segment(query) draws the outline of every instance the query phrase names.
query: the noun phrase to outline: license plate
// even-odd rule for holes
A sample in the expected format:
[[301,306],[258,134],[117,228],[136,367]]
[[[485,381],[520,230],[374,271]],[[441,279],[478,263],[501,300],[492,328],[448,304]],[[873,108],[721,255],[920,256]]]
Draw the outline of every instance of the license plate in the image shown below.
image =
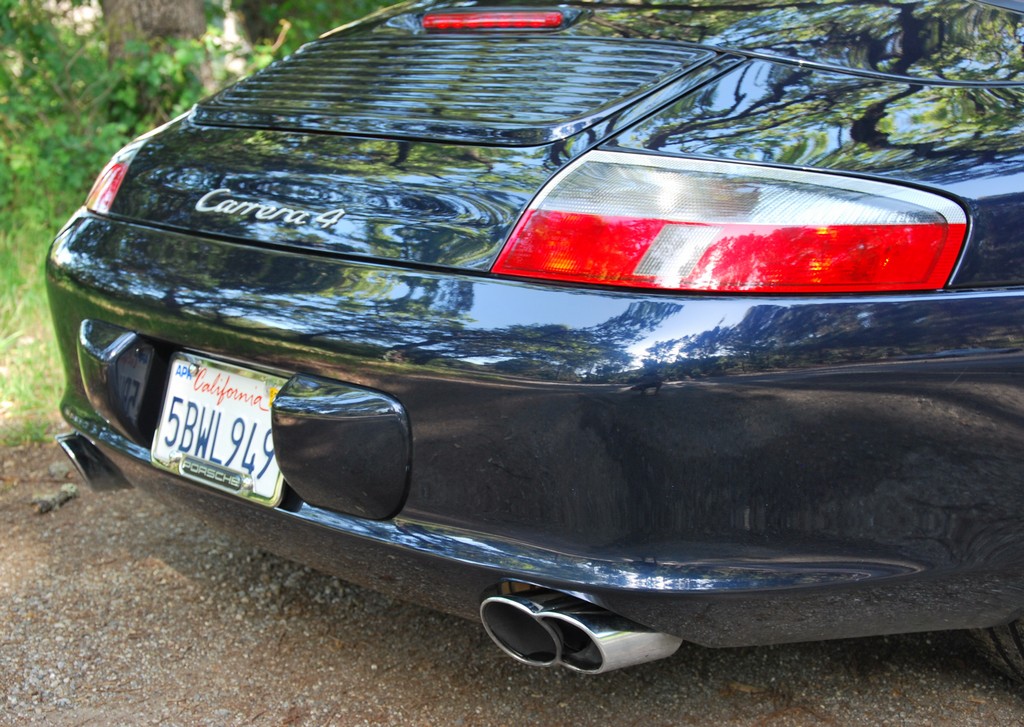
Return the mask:
[[197,482],[269,506],[275,506],[281,498],[282,477],[274,452],[271,425],[271,403],[284,382],[282,378],[187,354],[177,354],[171,360],[169,378],[160,420],[152,445],[151,458],[155,465]]

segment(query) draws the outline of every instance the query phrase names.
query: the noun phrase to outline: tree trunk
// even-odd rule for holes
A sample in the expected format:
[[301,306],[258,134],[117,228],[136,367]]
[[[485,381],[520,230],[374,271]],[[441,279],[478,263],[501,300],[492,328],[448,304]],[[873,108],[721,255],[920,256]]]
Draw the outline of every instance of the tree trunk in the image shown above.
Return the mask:
[[113,62],[126,57],[126,43],[134,40],[149,41],[166,38],[200,38],[206,30],[206,24],[203,0],[102,0],[101,4],[108,35],[108,58]]
[[[276,21],[271,21],[266,18],[278,16],[280,3],[275,0],[239,0],[237,6],[242,18],[242,22],[249,40],[254,44],[261,42],[271,41],[278,36],[279,27]],[[272,10],[267,12],[268,7]]]

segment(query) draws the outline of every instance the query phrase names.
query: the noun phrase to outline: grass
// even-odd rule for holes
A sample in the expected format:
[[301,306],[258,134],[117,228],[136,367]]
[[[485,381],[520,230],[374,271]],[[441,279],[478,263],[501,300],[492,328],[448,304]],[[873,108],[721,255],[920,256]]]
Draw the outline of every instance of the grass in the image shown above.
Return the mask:
[[55,210],[50,216],[37,208],[26,213],[9,215],[0,229],[0,447],[46,439],[58,425],[58,404],[64,381],[46,298],[43,268],[48,245],[63,220]]

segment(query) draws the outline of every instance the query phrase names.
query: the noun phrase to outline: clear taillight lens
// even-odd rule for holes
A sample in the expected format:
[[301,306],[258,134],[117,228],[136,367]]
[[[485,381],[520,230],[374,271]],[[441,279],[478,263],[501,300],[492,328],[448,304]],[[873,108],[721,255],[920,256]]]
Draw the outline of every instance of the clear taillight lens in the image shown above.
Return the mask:
[[927,290],[943,288],[955,267],[966,233],[966,215],[959,205],[939,195],[890,184],[827,174],[732,163],[614,152],[594,151],[580,158],[549,182],[522,217],[491,270],[500,274],[585,283],[692,291],[767,293],[863,292]]

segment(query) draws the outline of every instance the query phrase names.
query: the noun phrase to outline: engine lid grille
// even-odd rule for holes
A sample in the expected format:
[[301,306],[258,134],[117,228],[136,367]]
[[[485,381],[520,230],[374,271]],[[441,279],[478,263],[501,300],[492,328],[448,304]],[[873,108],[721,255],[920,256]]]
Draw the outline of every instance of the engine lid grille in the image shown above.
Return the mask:
[[196,107],[194,121],[208,125],[268,128],[480,143],[541,144],[565,138],[603,120],[632,101],[681,76],[714,55],[708,51],[657,41],[516,34],[484,37],[442,36],[327,37],[218,94]]

